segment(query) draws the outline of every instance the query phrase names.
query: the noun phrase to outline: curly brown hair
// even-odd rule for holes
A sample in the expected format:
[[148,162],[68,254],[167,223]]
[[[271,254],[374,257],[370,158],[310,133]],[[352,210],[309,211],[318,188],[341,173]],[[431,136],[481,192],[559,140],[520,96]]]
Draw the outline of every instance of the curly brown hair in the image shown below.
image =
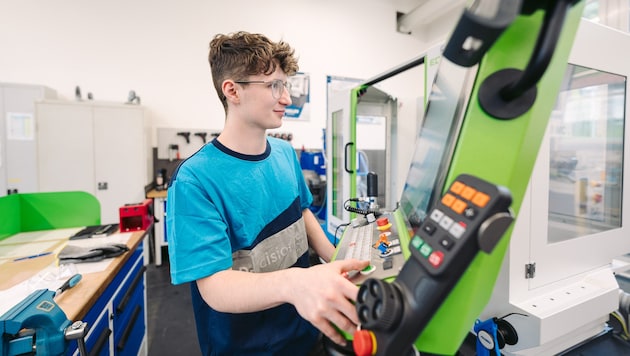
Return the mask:
[[222,84],[224,80],[229,79],[236,81],[247,80],[249,76],[261,74],[268,75],[274,72],[278,67],[289,76],[294,75],[299,69],[295,52],[288,43],[282,41],[273,42],[263,35],[241,31],[227,34],[218,34],[211,40],[208,58],[211,69],[214,87],[227,113],[227,100],[222,91]]

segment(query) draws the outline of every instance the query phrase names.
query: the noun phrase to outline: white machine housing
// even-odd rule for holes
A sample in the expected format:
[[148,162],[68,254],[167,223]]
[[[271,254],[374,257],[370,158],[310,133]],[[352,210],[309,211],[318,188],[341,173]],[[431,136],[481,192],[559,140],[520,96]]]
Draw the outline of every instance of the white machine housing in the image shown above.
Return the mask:
[[[515,327],[519,341],[514,345],[507,345],[501,352],[507,355],[549,355],[564,351],[604,332],[610,313],[619,308],[619,288],[615,275],[616,266],[613,259],[630,252],[630,227],[630,207],[624,205],[623,188],[630,187],[630,174],[618,174],[623,180],[611,183],[616,185],[613,195],[604,193],[602,199],[618,199],[618,226],[596,231],[587,226],[574,237],[554,236],[559,230],[549,218],[550,204],[558,204],[554,195],[550,200],[550,162],[555,159],[550,152],[558,148],[550,138],[553,127],[553,116],[540,149],[525,198],[514,227],[510,245],[490,301],[479,319],[503,318]],[[625,77],[623,102],[616,102],[616,106],[623,108],[621,115],[625,119],[630,97],[627,93],[630,70],[626,60],[630,55],[630,35],[583,19],[580,24],[569,60],[571,64]],[[615,156],[603,158],[610,160],[622,159],[618,166],[629,167],[630,147],[630,130],[623,124],[622,142],[611,143],[622,147],[620,157]],[[587,209],[584,192],[592,190],[594,185],[589,182],[579,191],[568,191],[569,195],[574,194],[579,209]],[[586,145],[590,143],[575,141],[575,145]],[[574,176],[566,179],[580,179]],[[607,179],[604,172],[603,181]]]

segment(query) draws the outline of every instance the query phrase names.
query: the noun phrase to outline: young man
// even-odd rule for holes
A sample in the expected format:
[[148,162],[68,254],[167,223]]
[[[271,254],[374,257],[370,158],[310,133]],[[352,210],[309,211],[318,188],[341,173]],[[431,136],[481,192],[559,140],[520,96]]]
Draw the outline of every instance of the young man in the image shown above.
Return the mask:
[[214,85],[226,113],[225,125],[220,135],[183,163],[172,177],[167,200],[167,223],[172,283],[177,284],[191,282],[198,336],[204,355],[307,355],[315,346],[320,331],[336,343],[346,343],[336,327],[350,333],[355,330],[358,320],[354,306],[358,288],[344,277],[345,272],[366,268],[367,261],[350,260],[309,266],[308,246],[328,262],[335,251],[309,208],[312,197],[305,182],[294,150],[288,142],[266,136],[267,130],[280,127],[286,106],[291,104],[287,77],[299,70],[293,49],[284,42],[273,43],[263,35],[239,32],[215,36],[210,43],[209,59]]

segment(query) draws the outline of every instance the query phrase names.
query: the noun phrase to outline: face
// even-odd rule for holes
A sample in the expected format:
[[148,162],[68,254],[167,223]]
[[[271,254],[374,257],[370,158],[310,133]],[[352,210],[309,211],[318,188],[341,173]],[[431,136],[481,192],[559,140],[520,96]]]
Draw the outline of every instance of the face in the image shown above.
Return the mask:
[[244,119],[247,124],[255,126],[265,130],[280,127],[282,124],[282,120],[286,107],[291,104],[290,92],[283,85],[281,88],[281,94],[274,99],[274,91],[272,81],[281,79],[282,83],[287,83],[287,76],[281,69],[277,68],[275,72],[270,75],[256,75],[246,79],[250,82],[257,82],[262,81],[266,83],[235,84],[240,95],[239,115]]

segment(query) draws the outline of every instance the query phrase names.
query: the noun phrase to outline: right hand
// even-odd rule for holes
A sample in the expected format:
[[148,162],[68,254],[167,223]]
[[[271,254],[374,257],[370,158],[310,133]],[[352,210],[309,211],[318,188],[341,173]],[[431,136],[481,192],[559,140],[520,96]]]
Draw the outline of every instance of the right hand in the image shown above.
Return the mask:
[[359,322],[354,303],[357,297],[358,287],[344,276],[350,271],[363,269],[369,265],[369,261],[361,261],[354,259],[337,261],[308,268],[295,268],[290,275],[289,292],[289,302],[294,305],[299,314],[305,319],[310,322],[332,341],[341,345],[345,345],[347,340],[334,328],[336,327],[350,334],[354,333]]

